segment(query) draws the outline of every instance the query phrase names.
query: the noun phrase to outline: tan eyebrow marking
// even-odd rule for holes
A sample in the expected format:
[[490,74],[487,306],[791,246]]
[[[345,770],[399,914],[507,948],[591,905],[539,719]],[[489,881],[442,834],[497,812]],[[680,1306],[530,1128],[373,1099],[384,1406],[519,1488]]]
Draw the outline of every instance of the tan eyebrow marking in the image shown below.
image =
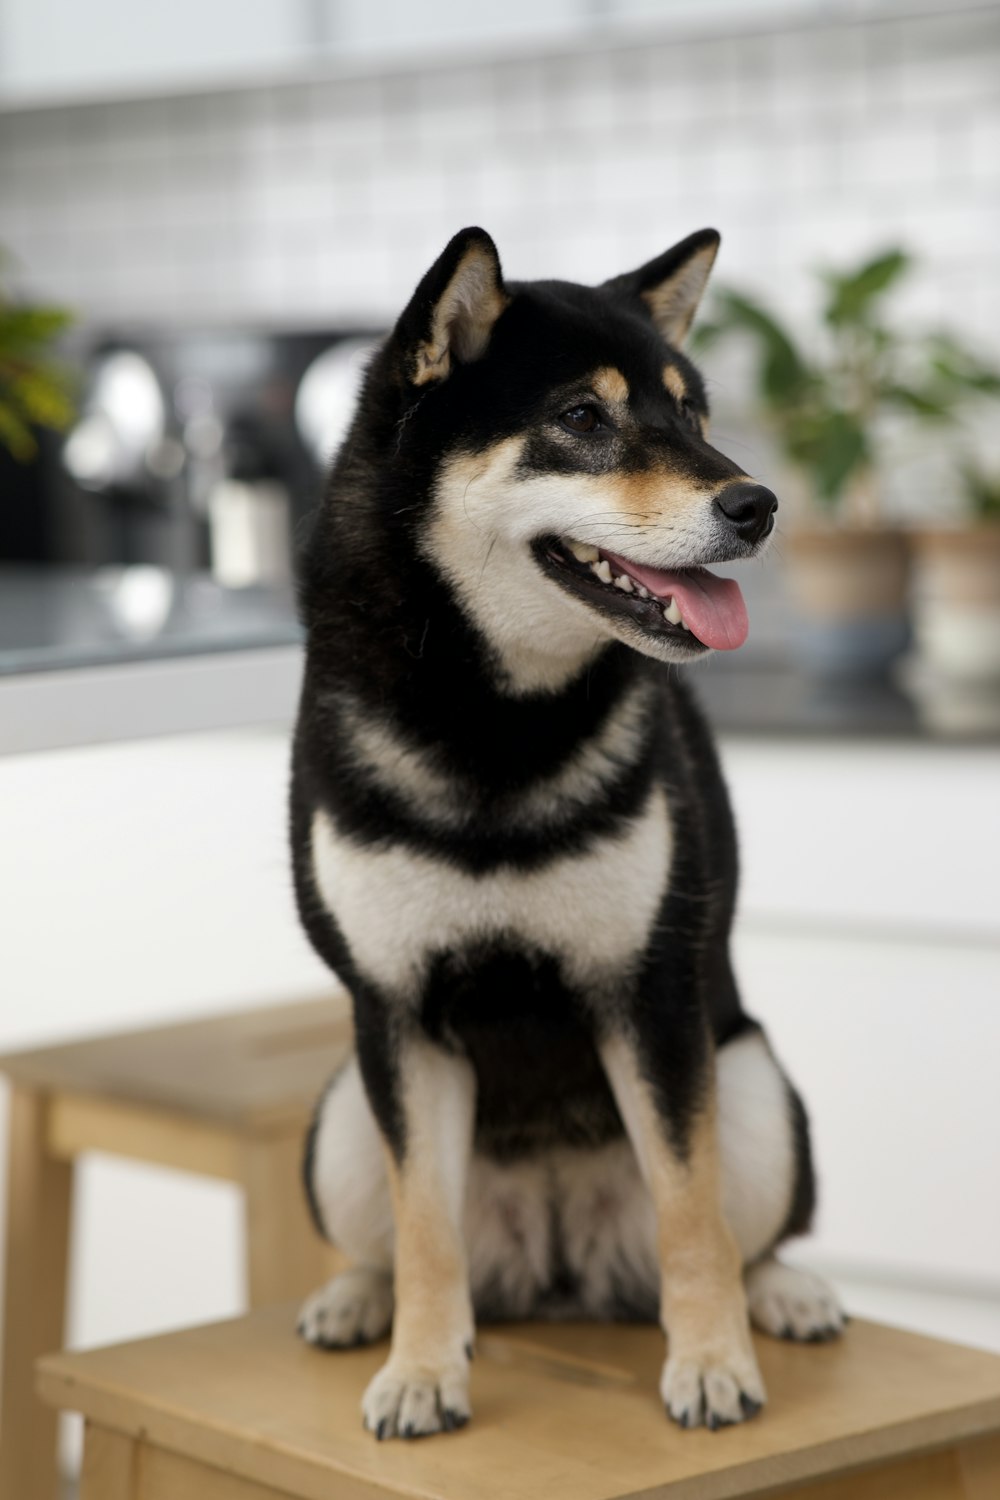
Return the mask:
[[591,379],[591,385],[597,397],[611,404],[624,404],[628,401],[630,393],[628,384],[621,372],[613,367],[603,367],[595,371]]
[[663,384],[671,395],[679,402],[687,396],[687,389],[682,376],[677,367],[671,364],[666,364],[663,369]]

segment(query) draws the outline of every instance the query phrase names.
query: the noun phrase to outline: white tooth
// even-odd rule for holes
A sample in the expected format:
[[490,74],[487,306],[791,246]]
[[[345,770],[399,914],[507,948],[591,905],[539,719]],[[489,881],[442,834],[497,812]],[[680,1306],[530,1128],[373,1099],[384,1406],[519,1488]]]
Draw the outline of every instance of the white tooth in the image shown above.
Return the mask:
[[669,622],[676,625],[681,623],[681,613],[675,599],[671,599],[669,606],[663,609],[664,618]]
[[605,583],[611,583],[611,573],[610,566],[606,559],[602,559],[596,566],[593,566],[593,570],[600,579]]
[[631,592],[633,587],[631,578],[627,575],[622,575],[614,578],[614,585],[625,592]]
[[637,592],[641,599],[648,599],[650,596],[649,591],[643,585],[639,584],[637,587]]
[[682,618],[680,622],[681,627],[685,630],[690,632],[690,628],[687,624]]
[[589,563],[597,561],[599,554],[598,549],[589,544],[570,540],[568,544],[569,549],[577,560],[584,563]]

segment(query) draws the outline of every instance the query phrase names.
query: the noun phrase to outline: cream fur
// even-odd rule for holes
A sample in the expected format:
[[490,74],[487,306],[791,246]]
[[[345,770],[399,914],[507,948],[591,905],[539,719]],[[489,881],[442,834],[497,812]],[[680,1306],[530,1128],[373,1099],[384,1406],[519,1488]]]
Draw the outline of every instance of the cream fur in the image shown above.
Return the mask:
[[537,949],[560,957],[570,981],[587,990],[616,976],[644,948],[666,884],[670,857],[671,833],[665,794],[657,788],[623,834],[597,839],[586,852],[563,856],[528,872],[506,868],[475,878],[440,860],[400,847],[363,846],[338,833],[330,818],[321,811],[315,815],[311,834],[315,887],[336,920],[360,969],[392,992],[413,993],[430,956],[459,943],[513,931]]

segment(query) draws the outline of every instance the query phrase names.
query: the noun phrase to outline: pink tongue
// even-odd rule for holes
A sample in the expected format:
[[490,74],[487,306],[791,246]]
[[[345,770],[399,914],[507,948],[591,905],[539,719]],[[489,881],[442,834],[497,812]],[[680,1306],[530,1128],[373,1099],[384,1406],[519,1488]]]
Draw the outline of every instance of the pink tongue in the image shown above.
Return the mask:
[[701,568],[676,571],[660,570],[634,563],[609,552],[601,552],[619,572],[624,571],[662,601],[670,597],[675,599],[684,621],[695,636],[706,645],[719,650],[731,650],[740,647],[747,638],[749,626],[745,604],[738,584],[734,580],[720,578]]

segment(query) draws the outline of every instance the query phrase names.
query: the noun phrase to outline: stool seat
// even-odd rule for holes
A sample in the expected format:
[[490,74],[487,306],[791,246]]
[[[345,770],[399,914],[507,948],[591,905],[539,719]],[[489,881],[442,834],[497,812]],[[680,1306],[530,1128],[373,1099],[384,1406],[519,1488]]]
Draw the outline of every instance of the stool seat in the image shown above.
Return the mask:
[[69,1094],[157,1108],[197,1120],[240,1128],[277,1125],[307,1119],[336,1061],[350,1041],[349,999],[345,991],[321,999],[289,1003],[188,1022],[104,1036],[0,1056],[0,1070],[14,1081],[51,1094]]
[[377,1442],[360,1427],[361,1392],[386,1355],[386,1346],[339,1353],[318,1352],[295,1338],[293,1306],[264,1308],[236,1320],[95,1351],[47,1356],[39,1364],[39,1393],[56,1407],[83,1412],[88,1419],[83,1500],[142,1500],[188,1494],[203,1500],[351,1500],[411,1496],[427,1500],[610,1500],[614,1497],[709,1500],[777,1494],[836,1500],[994,1500],[1000,1493],[1000,1357],[856,1320],[838,1344],[800,1347],[758,1337],[757,1348],[771,1400],[760,1419],[716,1434],[681,1431],[666,1420],[656,1391],[663,1341],[656,1328],[573,1324],[492,1326],[480,1329],[473,1372],[474,1421],[462,1432],[417,1442]]

